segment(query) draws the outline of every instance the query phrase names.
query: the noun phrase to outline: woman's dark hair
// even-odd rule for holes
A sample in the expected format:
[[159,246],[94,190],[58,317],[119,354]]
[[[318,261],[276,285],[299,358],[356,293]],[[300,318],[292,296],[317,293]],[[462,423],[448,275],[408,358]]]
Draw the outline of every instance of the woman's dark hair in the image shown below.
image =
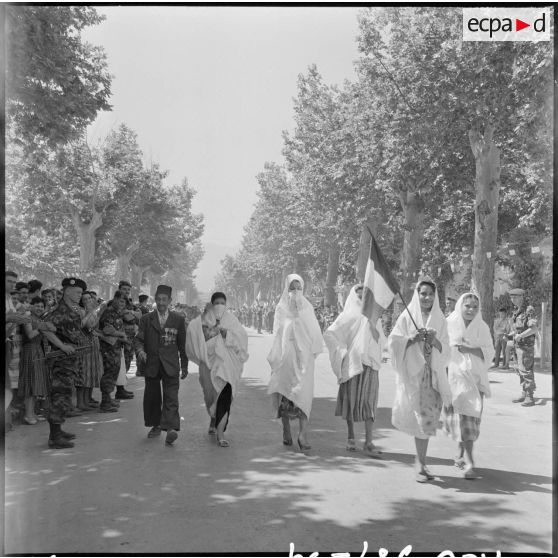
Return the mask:
[[227,299],[225,294],[221,292],[215,292],[211,297],[211,302],[213,305],[215,301],[219,299],[223,299],[226,302]]
[[39,296],[35,296],[31,299],[30,304],[33,305],[39,303],[40,303],[44,305],[44,300]]
[[119,290],[116,290],[113,296],[113,300],[118,299],[125,298],[124,294]]
[[41,289],[43,285],[43,283],[36,279],[34,279],[28,282],[28,288],[30,292],[35,292]]
[[29,290],[29,287],[27,282],[21,281],[19,282],[17,282],[15,286],[15,289],[19,291],[20,290],[23,288]]
[[83,299],[84,296],[87,295],[92,296],[92,292],[90,291],[83,291],[80,299],[79,306],[80,306],[84,308]]

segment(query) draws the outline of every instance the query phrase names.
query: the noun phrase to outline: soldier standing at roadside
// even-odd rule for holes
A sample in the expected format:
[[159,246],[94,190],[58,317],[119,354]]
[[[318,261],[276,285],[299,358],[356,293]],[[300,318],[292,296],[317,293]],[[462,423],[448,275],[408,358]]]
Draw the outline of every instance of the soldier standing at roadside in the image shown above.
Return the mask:
[[56,449],[62,449],[75,446],[70,440],[75,439],[75,434],[63,431],[61,426],[65,421],[65,416],[72,407],[72,388],[75,379],[78,375],[81,359],[74,354],[77,347],[83,344],[84,333],[81,328],[81,315],[79,311],[79,304],[82,293],[86,288],[86,284],[82,279],[70,277],[62,281],[62,298],[56,308],[48,316],[48,320],[56,327],[56,333],[44,332],[45,337],[54,345],[63,351],[65,355],[58,358],[52,363],[51,378],[50,403],[48,414],[48,420],[50,428],[50,434],[48,442],[49,447]]
[[523,407],[527,407],[535,405],[534,394],[536,387],[534,373],[534,357],[535,339],[537,332],[537,321],[534,315],[534,308],[525,304],[524,289],[516,288],[509,291],[510,298],[515,308],[512,318],[512,329],[510,337],[514,342],[514,346],[516,353],[516,369],[519,376],[522,393],[519,397],[513,400],[514,403],[521,403]]

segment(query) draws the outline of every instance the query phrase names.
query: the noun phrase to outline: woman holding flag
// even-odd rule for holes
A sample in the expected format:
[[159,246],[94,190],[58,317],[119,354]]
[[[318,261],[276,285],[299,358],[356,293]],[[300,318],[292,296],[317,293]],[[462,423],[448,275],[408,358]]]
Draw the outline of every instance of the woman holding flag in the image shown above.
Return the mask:
[[381,452],[377,450],[372,442],[372,430],[377,408],[379,385],[378,371],[381,365],[382,351],[386,341],[380,319],[375,326],[381,336],[377,342],[372,333],[373,326],[362,312],[363,284],[358,284],[351,289],[342,312],[324,334],[324,339],[329,351],[331,366],[338,379],[339,388],[335,415],[343,417],[347,421],[348,433],[347,451],[356,451],[354,428],[354,422],[365,422],[365,441],[363,450],[372,457],[378,458]]
[[283,444],[289,446],[293,444],[290,428],[290,420],[298,418],[300,427],[298,443],[301,450],[312,449],[307,440],[308,422],[312,405],[314,386],[314,367],[315,357],[323,350],[323,340],[320,328],[311,304],[303,295],[304,282],[299,275],[291,274],[287,278],[284,290],[276,309],[273,329],[275,333],[273,345],[268,358],[271,368],[271,376],[267,392],[272,396],[275,417],[283,420]]
[[425,482],[434,478],[426,467],[426,456],[429,437],[436,435],[436,429],[441,427],[440,418],[443,403],[448,406],[451,402],[451,395],[446,372],[450,352],[446,320],[440,308],[435,284],[430,278],[420,279],[407,310],[400,315],[388,340],[388,347],[392,365],[396,372],[396,394],[392,412],[392,423],[398,429],[415,437],[416,453],[416,482]]

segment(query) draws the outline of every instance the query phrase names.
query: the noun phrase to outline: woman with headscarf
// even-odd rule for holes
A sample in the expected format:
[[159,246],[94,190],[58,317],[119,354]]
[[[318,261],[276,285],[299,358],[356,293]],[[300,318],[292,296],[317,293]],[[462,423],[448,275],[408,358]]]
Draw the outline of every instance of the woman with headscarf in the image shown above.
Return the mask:
[[203,390],[206,407],[210,417],[209,434],[216,434],[219,447],[229,447],[229,442],[223,437],[228,423],[232,401],[236,396],[244,364],[248,359],[247,347],[248,341],[247,333],[236,317],[226,307],[226,297],[224,293],[216,292],[212,296],[202,315],[198,316],[189,323],[186,333],[186,351],[188,358],[199,366],[199,380]]
[[425,482],[434,478],[426,467],[426,456],[429,437],[436,435],[436,429],[441,426],[440,417],[442,405],[451,403],[451,395],[446,370],[449,354],[448,335],[446,321],[440,307],[435,284],[430,278],[423,278],[418,283],[407,311],[401,313],[388,339],[388,347],[392,365],[396,372],[396,394],[392,412],[392,423],[398,429],[415,437],[416,453],[416,481]]
[[338,379],[339,388],[335,415],[343,417],[347,421],[348,433],[347,451],[356,451],[354,428],[354,422],[365,422],[365,441],[363,449],[371,457],[379,457],[380,453],[372,442],[372,430],[377,408],[379,384],[378,371],[381,365],[383,348],[385,341],[381,320],[375,325],[380,337],[377,342],[372,333],[372,325],[362,313],[362,302],[363,284],[358,284],[351,289],[342,312],[324,334],[324,339],[329,351],[331,366]]
[[495,353],[489,326],[484,322],[481,315],[479,297],[469,292],[462,295],[457,302],[455,309],[447,319],[450,350],[450,358],[448,368],[448,378],[452,396],[451,405],[444,408],[443,419],[445,432],[458,442],[460,450],[454,464],[460,468],[464,468],[464,477],[468,479],[476,478],[473,456],[473,445],[479,435],[484,396],[490,397],[491,393],[488,375],[488,371]]
[[301,450],[312,449],[307,440],[307,429],[312,405],[314,382],[314,359],[323,350],[323,337],[311,303],[303,295],[304,282],[299,275],[292,274],[287,277],[285,287],[280,300],[276,308],[273,329],[275,336],[268,358],[271,368],[271,376],[267,392],[272,395],[272,399],[275,417],[283,420],[283,444],[291,446],[292,442],[289,420],[298,418],[300,428],[297,442]]

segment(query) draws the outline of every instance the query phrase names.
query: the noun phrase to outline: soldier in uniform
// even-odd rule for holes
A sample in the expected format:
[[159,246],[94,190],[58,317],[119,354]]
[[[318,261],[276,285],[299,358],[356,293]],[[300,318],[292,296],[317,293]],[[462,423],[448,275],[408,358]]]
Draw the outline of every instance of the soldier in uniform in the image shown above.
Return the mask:
[[82,293],[86,288],[86,283],[78,278],[69,277],[62,280],[62,297],[56,308],[48,316],[48,320],[56,327],[56,332],[45,332],[45,337],[54,345],[63,351],[66,356],[60,357],[53,362],[51,372],[50,404],[47,416],[50,428],[50,434],[48,442],[49,447],[57,449],[69,448],[75,446],[70,440],[75,439],[75,434],[63,431],[61,427],[65,420],[65,416],[72,408],[72,387],[76,378],[79,374],[80,358],[74,354],[77,347],[84,344],[84,334],[81,328],[81,315],[79,311],[79,304]]
[[509,291],[510,298],[515,308],[512,318],[512,323],[511,332],[509,337],[514,341],[514,346],[516,354],[516,369],[519,376],[522,393],[519,397],[513,400],[514,403],[521,403],[523,407],[527,407],[535,405],[534,394],[536,387],[534,373],[534,357],[535,339],[537,332],[537,321],[534,314],[534,309],[525,304],[524,289],[516,288]]
[[121,364],[121,354],[123,343],[127,342],[127,336],[124,330],[124,322],[122,316],[124,312],[126,304],[126,300],[124,296],[120,291],[116,291],[110,305],[109,304],[99,320],[99,328],[102,333],[100,340],[100,347],[103,360],[103,374],[100,381],[100,387],[102,396],[102,400],[98,410],[101,412],[116,412],[120,404],[111,398],[111,394],[115,387],[119,373]]
[[[126,300],[126,306],[123,314],[124,330],[127,336],[128,342],[124,344],[124,355],[126,368],[126,372],[129,371],[134,353],[133,344],[133,340],[136,334],[142,314],[141,310],[132,303],[131,294],[132,287],[130,282],[126,280],[121,280],[118,287],[120,292],[123,294]],[[134,393],[125,389],[125,385],[117,385],[116,399],[130,399],[134,397]]]

